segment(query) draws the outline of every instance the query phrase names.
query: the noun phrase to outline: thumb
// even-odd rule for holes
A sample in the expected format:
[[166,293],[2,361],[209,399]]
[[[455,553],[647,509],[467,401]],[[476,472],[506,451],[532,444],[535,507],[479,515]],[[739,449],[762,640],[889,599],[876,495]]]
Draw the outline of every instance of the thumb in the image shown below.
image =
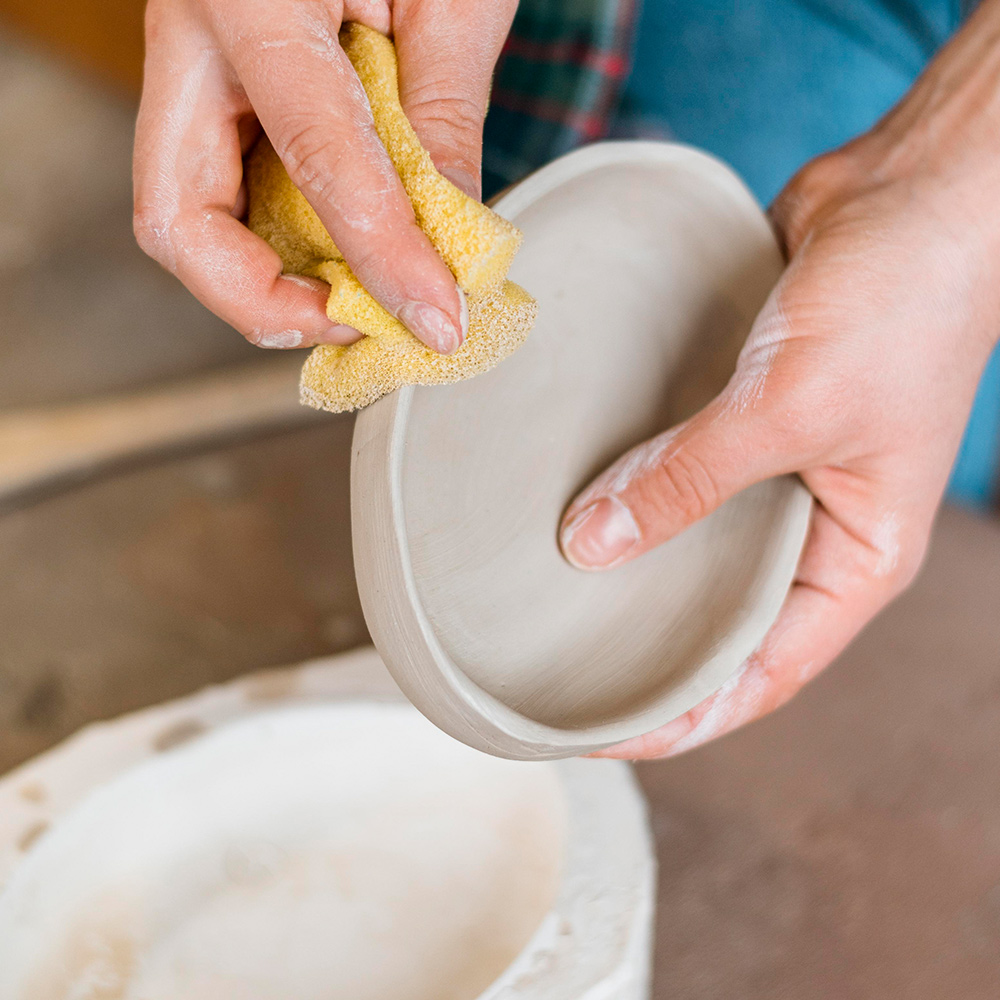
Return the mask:
[[470,196],[480,198],[483,124],[487,110],[493,71],[517,7],[516,0],[493,0],[486,6],[463,0],[426,0],[396,4],[393,30],[399,63],[400,98],[405,114],[440,172]]
[[759,417],[728,407],[723,396],[687,422],[632,449],[601,475],[573,501],[563,518],[559,540],[566,559],[578,568],[588,570],[610,569],[659,545],[707,515],[741,490],[767,478],[793,470],[789,461],[768,443],[770,437]]

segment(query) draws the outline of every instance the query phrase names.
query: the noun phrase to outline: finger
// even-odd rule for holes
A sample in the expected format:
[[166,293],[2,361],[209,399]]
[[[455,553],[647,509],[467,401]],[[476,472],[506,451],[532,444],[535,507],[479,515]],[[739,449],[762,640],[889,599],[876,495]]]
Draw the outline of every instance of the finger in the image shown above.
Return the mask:
[[350,344],[360,339],[362,335],[351,327],[331,323],[324,313],[330,287],[317,279],[282,273],[282,263],[278,255],[224,208],[206,208],[197,213],[182,213],[174,225],[174,241],[177,248],[177,274],[193,294],[214,312],[237,329],[255,346],[272,349],[292,349],[324,344]]
[[391,313],[429,347],[444,354],[458,349],[467,331],[461,297],[454,278],[417,223],[397,173],[377,136],[365,92],[337,39],[337,30],[323,4],[250,2],[238,5],[238,29],[229,41],[228,52],[249,99],[291,177],[309,201],[361,283]]
[[481,165],[483,126],[488,104],[493,71],[511,23],[517,3],[506,0],[496,0],[486,7],[459,0],[425,0],[420,3],[397,4],[394,22],[394,37],[399,61],[400,95],[404,112],[440,172],[469,195],[478,199],[481,194]]
[[795,336],[782,309],[783,288],[795,268],[790,268],[771,294],[754,323],[739,358],[736,371],[720,395],[690,420],[632,449],[595,480],[568,506],[560,530],[560,543],[567,560],[582,570],[606,570],[645,553],[704,517],[740,491],[765,479],[823,465],[834,430],[829,423],[811,422],[809,409],[801,419],[789,420],[789,413],[801,411],[803,372],[810,369],[803,361],[803,338]]
[[858,175],[858,163],[851,151],[853,143],[827,153],[807,163],[794,175],[775,199],[768,212],[783,251],[788,259],[793,258],[804,245],[809,233],[813,231],[822,215],[839,204],[838,192],[856,189],[856,184],[868,185],[872,181],[867,172]]
[[679,755],[778,709],[830,663],[893,594],[881,578],[868,576],[862,567],[868,566],[872,552],[848,533],[823,509],[818,507],[797,579],[775,624],[759,648],[724,686],[689,712],[656,731],[599,752],[595,756],[629,759],[650,759]]
[[769,429],[756,415],[735,413],[721,398],[689,421],[630,450],[577,497],[564,515],[560,537],[563,553],[573,565],[586,570],[608,569],[644,553],[708,514],[739,491],[759,481],[796,468],[793,459],[769,441]]
[[176,22],[176,8],[152,3],[147,14],[152,36],[158,36],[157,44],[149,46],[142,102],[137,123],[134,173],[136,237],[145,251],[178,276],[206,306],[258,345],[272,347],[297,347],[320,343],[343,343],[359,337],[353,330],[332,325],[325,315],[326,286],[317,281],[281,275],[281,262],[274,250],[233,218],[242,178],[240,122],[249,112],[246,102],[234,85],[227,65],[198,25]]

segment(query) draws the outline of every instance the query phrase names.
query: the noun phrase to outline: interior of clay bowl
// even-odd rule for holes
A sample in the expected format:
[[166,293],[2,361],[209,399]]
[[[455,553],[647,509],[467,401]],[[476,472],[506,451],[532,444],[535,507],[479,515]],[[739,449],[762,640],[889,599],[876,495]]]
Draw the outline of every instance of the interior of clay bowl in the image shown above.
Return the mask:
[[535,934],[555,899],[564,849],[564,801],[551,765],[520,766],[476,753],[438,733],[408,706],[342,703],[276,709],[233,723],[134,767],[88,796],[34,845],[0,895],[0,996],[14,1000],[153,1000],[241,998],[273,1000],[472,1000],[505,971]]
[[[363,412],[356,433],[366,442],[386,426],[391,437],[389,483],[401,571],[416,611],[413,625],[391,598],[385,524],[366,560],[365,536],[378,530],[354,508],[359,583],[375,641],[403,689],[438,725],[478,747],[510,756],[561,756],[637,735],[681,714],[725,682],[760,641],[776,615],[790,584],[807,528],[810,500],[798,481],[787,477],[754,486],[661,548],[608,573],[584,573],[565,562],[556,543],[560,518],[575,493],[622,452],[695,412],[726,386],[750,327],[781,272],[783,262],[767,220],[740,182],[725,167],[690,149],[646,143],[596,146],[562,159],[519,186],[497,205],[526,235],[511,275],[540,301],[538,324],[517,354],[480,378],[451,386],[410,389]],[[354,467],[366,472],[365,453]]]

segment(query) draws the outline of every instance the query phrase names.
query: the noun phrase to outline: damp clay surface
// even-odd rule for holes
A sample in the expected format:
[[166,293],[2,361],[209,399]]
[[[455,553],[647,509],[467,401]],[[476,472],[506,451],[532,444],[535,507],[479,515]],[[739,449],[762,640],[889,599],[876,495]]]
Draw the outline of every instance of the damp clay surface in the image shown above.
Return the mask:
[[547,166],[505,195],[496,207],[526,234],[510,276],[532,288],[539,304],[538,323],[523,347],[502,365],[471,382],[439,387],[408,387],[363,411],[356,423],[352,491],[355,561],[365,617],[384,661],[413,703],[454,736],[491,753],[523,758],[570,756],[645,733],[686,712],[730,678],[765,635],[788,592],[808,526],[811,498],[796,478],[785,477],[754,485],[665,545],[608,573],[587,573],[571,567],[558,550],[557,529],[566,506],[587,483],[627,450],[695,413],[726,386],[749,330],[784,267],[768,221],[738,178],[725,165],[686,147],[652,143],[604,143],[585,148]]
[[471,751],[438,732],[408,706],[349,702],[273,709],[229,725],[148,760],[92,793],[35,844],[0,896],[0,995],[7,1000],[330,1000],[472,1000],[508,968],[536,932],[557,893],[565,835],[564,800],[552,765],[519,766]]

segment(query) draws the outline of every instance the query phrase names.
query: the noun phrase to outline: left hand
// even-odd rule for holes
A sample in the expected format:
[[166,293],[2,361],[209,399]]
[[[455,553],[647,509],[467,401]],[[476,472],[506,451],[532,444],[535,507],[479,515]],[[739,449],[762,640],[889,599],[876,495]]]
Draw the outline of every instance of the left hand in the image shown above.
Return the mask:
[[653,758],[673,755],[715,738],[780,706],[832,661],[860,629],[913,579],[922,560],[984,365],[1000,331],[1000,70],[974,55],[1000,25],[1000,0],[988,0],[898,109],[870,134],[806,167],[790,184],[771,211],[791,263],[749,335],[733,378],[720,396],[687,422],[629,452],[582,493],[564,515],[562,549],[572,563],[589,571],[612,568],[666,541],[741,490],[768,477],[797,472],[817,500],[812,527],[793,587],[775,626],[735,677],[698,706],[655,732],[602,752],[603,757]]

